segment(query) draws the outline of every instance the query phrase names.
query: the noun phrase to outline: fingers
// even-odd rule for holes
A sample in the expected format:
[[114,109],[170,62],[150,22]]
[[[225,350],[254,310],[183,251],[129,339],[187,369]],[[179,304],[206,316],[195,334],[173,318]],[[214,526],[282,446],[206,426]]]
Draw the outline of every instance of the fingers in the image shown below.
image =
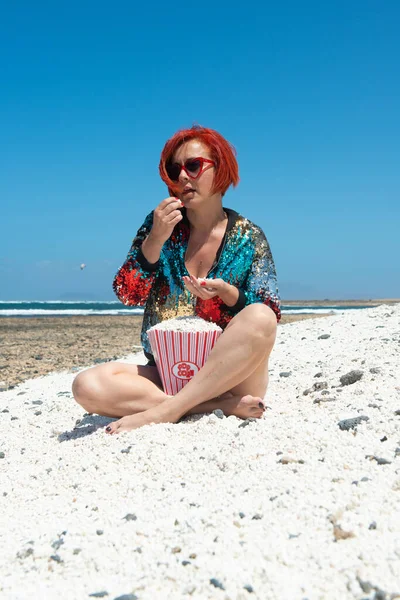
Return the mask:
[[183,281],[187,289],[193,294],[203,299],[207,299],[207,297],[205,293],[193,282],[193,278],[190,276],[183,276]]
[[190,279],[192,285],[195,289],[198,295],[203,293],[205,291],[200,285],[200,284],[199,280],[195,277],[191,275],[190,276],[189,275]]
[[203,289],[207,291],[214,292],[218,291],[220,288],[221,279],[204,279],[200,278],[199,280],[198,278],[198,283],[201,287]]
[[163,210],[171,204],[174,203],[178,203],[182,206],[183,206],[181,201],[176,197],[169,197],[165,199],[158,205],[157,209]]
[[169,225],[174,225],[183,219],[183,216],[181,212],[179,211],[174,212],[174,213],[169,216],[168,219],[169,219],[168,222]]
[[163,209],[163,214],[167,216],[174,212],[183,207],[181,200],[174,198],[173,200],[166,205]]
[[180,221],[183,217],[181,212],[179,209],[183,207],[182,202],[177,198],[172,197],[163,201],[160,206],[159,218],[168,225],[170,226],[174,225]]
[[183,279],[185,285],[189,291],[204,300],[212,299],[216,294],[216,289],[202,287],[198,279],[190,275],[188,276],[184,276]]
[[184,276],[182,279],[185,286],[191,293],[197,296],[199,295],[198,293],[192,284],[189,277]]

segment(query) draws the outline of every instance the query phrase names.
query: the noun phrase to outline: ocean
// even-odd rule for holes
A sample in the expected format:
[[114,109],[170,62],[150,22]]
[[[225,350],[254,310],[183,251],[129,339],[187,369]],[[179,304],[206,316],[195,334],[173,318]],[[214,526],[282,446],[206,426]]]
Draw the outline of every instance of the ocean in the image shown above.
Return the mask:
[[[129,307],[125,306],[118,301],[95,302],[89,301],[0,301],[0,317],[54,317],[102,315],[139,315],[143,314],[143,308],[137,307]],[[339,314],[345,311],[361,309],[365,308],[365,305],[358,306],[353,304],[346,306],[316,306],[311,304],[307,306],[302,305],[298,306],[290,305],[286,306],[282,304],[282,314],[327,314],[332,313]]]

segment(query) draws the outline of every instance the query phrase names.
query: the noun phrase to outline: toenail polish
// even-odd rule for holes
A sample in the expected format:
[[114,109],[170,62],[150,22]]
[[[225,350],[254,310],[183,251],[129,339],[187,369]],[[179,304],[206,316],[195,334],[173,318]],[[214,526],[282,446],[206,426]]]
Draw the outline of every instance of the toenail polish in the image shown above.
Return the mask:
[[109,432],[111,431],[111,426],[107,426],[109,427],[106,427],[106,431]]
[[258,403],[259,408],[264,409],[265,407],[263,403],[261,402]]

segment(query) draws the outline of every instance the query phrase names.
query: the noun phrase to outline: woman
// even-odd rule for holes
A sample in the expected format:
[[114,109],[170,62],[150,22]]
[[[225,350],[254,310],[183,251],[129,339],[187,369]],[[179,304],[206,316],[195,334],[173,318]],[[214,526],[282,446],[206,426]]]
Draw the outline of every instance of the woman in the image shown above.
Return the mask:
[[[261,229],[234,211],[222,206],[222,198],[230,185],[237,185],[239,178],[234,148],[217,131],[197,126],[177,132],[165,145],[160,160],[160,174],[170,193],[147,218],[135,237],[126,261],[115,276],[114,289],[123,304],[145,306],[142,333],[142,344],[149,363],[145,366],[108,363],[88,369],[77,376],[72,384],[75,400],[89,412],[112,417],[123,417],[108,426],[105,431],[112,434],[137,428],[148,423],[176,422],[185,414],[210,412],[219,407],[227,415],[235,415],[242,418],[261,417],[265,408],[263,401],[268,383],[268,359],[274,344],[280,308],[275,269],[268,243]],[[224,330],[201,370],[173,397],[165,394],[153,359],[146,331],[160,321],[182,315],[196,315],[220,325]]]

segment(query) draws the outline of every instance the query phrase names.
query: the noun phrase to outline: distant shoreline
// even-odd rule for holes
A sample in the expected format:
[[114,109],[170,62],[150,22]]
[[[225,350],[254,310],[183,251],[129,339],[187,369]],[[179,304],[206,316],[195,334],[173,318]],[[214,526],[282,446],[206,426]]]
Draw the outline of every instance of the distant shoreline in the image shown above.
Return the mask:
[[285,306],[308,306],[335,307],[348,306],[355,305],[353,306],[371,307],[378,306],[384,304],[393,304],[400,303],[400,299],[377,299],[337,300],[332,300],[327,299],[323,300],[281,300],[281,304]]

